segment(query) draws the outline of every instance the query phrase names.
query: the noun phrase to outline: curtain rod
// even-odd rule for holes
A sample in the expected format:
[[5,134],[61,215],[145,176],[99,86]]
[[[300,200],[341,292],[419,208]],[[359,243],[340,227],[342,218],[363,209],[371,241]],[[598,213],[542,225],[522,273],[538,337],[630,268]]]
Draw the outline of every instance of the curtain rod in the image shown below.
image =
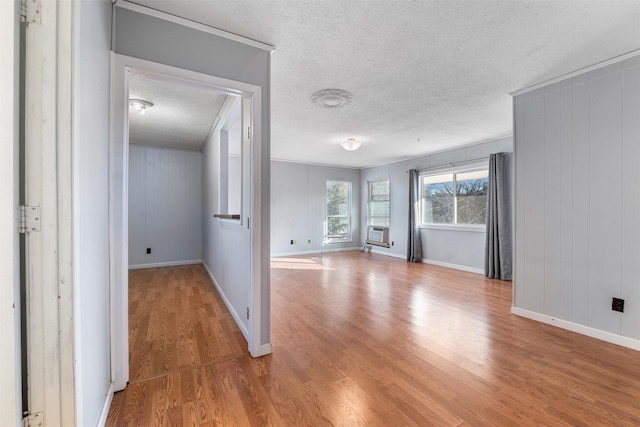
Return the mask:
[[[443,164],[422,169],[418,169],[419,172],[424,171],[442,168],[445,167],[451,167],[462,164],[478,162],[481,160],[488,160],[490,156],[485,156],[483,157],[482,157],[461,161],[445,163]],[[409,173],[408,169],[405,173]],[[497,153],[500,154],[505,154],[503,153]]]

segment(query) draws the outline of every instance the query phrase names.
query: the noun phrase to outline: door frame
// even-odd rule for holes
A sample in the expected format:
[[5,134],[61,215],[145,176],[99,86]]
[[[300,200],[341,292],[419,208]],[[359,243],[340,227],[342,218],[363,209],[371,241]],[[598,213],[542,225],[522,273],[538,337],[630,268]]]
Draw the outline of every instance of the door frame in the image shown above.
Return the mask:
[[20,3],[15,1],[0,2],[0,50],[3,66],[0,70],[0,142],[0,197],[3,202],[0,211],[0,253],[4,254],[0,258],[0,347],[3,353],[3,366],[0,371],[0,425],[18,425],[21,419],[22,405],[21,357],[20,340],[20,312],[19,267],[20,257],[18,231],[19,135],[19,109],[20,65],[19,53],[20,49],[19,22]]
[[111,314],[111,371],[115,392],[124,389],[129,379],[128,304],[128,149],[129,145],[128,118],[128,77],[129,73],[216,89],[222,92],[252,99],[252,132],[250,156],[251,171],[249,216],[252,220],[250,249],[251,269],[249,288],[249,303],[250,316],[248,344],[249,352],[255,357],[265,354],[260,342],[262,289],[261,270],[262,261],[261,240],[261,160],[262,156],[261,87],[254,85],[196,72],[111,52],[111,104],[109,185],[110,211],[110,284]]

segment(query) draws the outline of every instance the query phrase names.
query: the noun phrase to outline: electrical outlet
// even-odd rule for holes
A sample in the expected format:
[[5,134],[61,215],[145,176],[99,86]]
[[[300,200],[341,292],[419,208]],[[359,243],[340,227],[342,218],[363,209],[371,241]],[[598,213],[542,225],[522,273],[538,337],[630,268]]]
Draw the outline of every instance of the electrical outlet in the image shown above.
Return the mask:
[[290,240],[290,244],[292,245],[296,244],[296,241],[294,240]]
[[614,297],[612,300],[612,309],[613,311],[624,312],[624,299],[616,298]]
[[312,243],[311,242],[310,238],[308,241],[308,244]]
[[394,246],[394,241],[392,241],[391,244],[391,246]]
[[151,254],[151,248],[147,248],[146,251],[147,254]]

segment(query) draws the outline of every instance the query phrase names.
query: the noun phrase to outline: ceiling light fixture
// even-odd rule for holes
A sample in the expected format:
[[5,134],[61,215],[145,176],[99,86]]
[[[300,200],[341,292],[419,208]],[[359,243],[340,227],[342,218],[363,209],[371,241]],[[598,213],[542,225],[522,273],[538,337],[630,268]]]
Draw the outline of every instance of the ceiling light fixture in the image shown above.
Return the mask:
[[341,145],[345,150],[350,151],[354,151],[361,147],[362,142],[357,140],[353,138],[349,138],[345,141],[341,141]]
[[139,99],[130,99],[129,102],[130,106],[136,111],[141,114],[144,114],[146,110],[154,105],[154,104],[148,101],[143,100]]
[[314,105],[324,108],[331,109],[339,108],[348,105],[352,102],[353,95],[345,90],[337,89],[323,89],[312,94],[311,100]]

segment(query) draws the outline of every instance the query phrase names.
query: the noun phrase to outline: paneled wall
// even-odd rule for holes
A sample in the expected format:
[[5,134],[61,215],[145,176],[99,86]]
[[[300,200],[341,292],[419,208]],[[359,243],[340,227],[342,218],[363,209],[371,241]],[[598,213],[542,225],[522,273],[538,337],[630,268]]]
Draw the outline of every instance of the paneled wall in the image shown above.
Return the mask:
[[[540,315],[548,320],[561,319],[565,326],[596,336],[602,331],[605,339],[617,341],[606,333],[636,340],[640,337],[640,55],[514,97],[516,170],[515,285],[514,312],[526,315]],[[625,298],[625,313],[611,311],[612,297]]]
[[[202,156],[200,152],[133,145],[130,145],[129,168],[129,263],[130,267],[154,266],[198,262],[202,259],[202,194],[201,190],[202,170]],[[151,248],[151,254],[146,253],[146,248]]]
[[[408,218],[407,205],[409,190],[409,184],[407,171],[411,169],[428,170],[458,162],[465,162],[477,159],[487,159],[491,153],[512,152],[512,138],[501,138],[480,143],[457,149],[362,170],[361,179],[362,232],[361,237],[363,243],[366,238],[366,223],[367,181],[390,178],[390,225],[389,236],[393,244],[389,249],[374,247],[374,251],[402,258],[406,258]],[[423,253],[423,262],[431,263],[474,272],[482,272],[484,267],[485,231],[450,230],[442,229],[423,228],[421,232]]]
[[[360,196],[360,170],[356,169],[305,164],[279,161],[272,161],[271,190],[272,211],[271,230],[271,252],[273,256],[300,253],[309,253],[362,247],[360,224],[361,213]],[[343,180],[352,182],[352,216],[351,220],[352,242],[323,244],[325,215],[326,214],[326,180]],[[292,239],[295,243],[291,244]]]

